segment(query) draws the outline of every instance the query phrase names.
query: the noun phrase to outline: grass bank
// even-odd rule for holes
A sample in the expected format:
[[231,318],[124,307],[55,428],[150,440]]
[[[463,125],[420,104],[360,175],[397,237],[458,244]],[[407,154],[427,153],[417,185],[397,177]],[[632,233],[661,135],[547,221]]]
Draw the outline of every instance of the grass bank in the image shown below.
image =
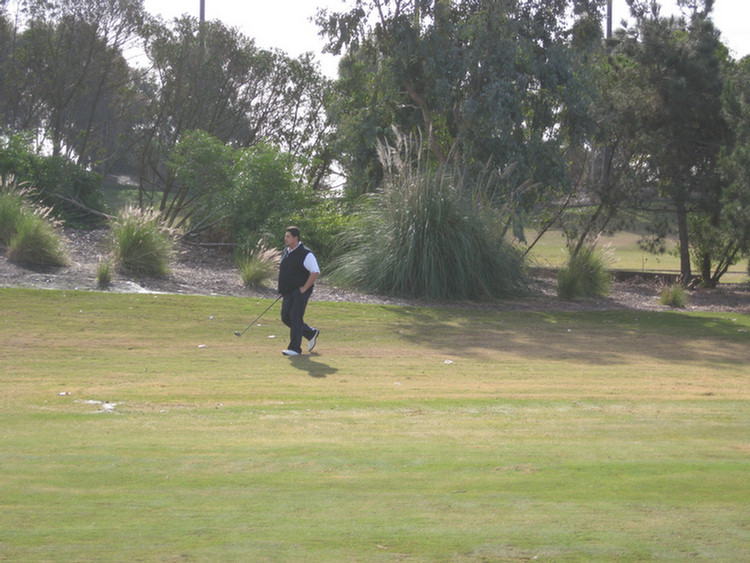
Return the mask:
[[[598,241],[597,248],[605,254],[610,269],[652,273],[680,273],[680,263],[677,240],[672,238],[665,239],[665,252],[661,254],[650,253],[639,247],[638,242],[641,238],[640,234],[629,232],[619,232],[612,235],[605,235]],[[561,231],[548,231],[529,253],[533,263],[541,267],[559,268],[567,264],[568,256],[565,238]],[[728,272],[721,279],[722,283],[742,283],[748,280],[747,269],[748,261],[744,259],[729,268]],[[531,241],[536,235],[532,232],[528,237]],[[698,273],[693,265],[694,275]]]
[[17,290],[0,290],[0,436],[0,561],[201,561],[210,562],[365,561],[468,562],[491,561],[737,561],[750,559],[750,438],[750,319],[747,315],[625,312],[565,313],[504,313],[311,302],[307,317],[323,331],[316,353],[293,359],[281,357],[287,334],[274,309],[240,339],[233,336],[271,302],[257,299]]

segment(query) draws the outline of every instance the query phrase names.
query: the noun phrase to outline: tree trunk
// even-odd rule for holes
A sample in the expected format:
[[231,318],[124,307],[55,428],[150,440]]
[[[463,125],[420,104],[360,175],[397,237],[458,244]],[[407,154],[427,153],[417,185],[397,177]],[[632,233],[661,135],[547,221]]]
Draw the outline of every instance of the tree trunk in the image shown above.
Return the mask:
[[681,282],[685,284],[689,283],[692,276],[691,271],[687,216],[687,211],[683,201],[678,201],[676,207],[679,239],[680,261],[681,268],[680,275]]
[[711,263],[711,257],[708,255],[704,255],[701,260],[701,285],[704,287],[715,287],[710,283],[712,282]]

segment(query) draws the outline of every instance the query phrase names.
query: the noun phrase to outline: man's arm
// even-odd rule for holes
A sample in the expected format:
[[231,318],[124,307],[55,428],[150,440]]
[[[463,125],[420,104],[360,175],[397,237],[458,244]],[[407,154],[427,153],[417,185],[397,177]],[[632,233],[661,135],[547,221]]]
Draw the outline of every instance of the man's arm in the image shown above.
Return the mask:
[[305,293],[315,282],[319,275],[319,272],[311,272],[307,279],[305,283],[300,289],[300,293]]

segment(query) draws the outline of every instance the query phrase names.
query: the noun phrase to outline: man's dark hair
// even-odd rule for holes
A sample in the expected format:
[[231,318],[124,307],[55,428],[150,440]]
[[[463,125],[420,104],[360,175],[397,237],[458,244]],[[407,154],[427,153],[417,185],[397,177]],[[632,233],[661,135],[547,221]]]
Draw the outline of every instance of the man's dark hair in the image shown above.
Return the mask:
[[291,226],[286,229],[286,232],[290,233],[292,236],[299,239],[301,235],[300,229],[295,226]]

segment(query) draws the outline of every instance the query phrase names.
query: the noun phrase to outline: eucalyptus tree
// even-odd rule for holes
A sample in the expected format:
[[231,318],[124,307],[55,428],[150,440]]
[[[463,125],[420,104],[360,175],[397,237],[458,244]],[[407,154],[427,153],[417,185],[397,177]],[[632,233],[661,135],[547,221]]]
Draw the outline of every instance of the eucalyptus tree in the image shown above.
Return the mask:
[[[188,16],[168,24],[156,21],[147,33],[146,53],[153,70],[148,88],[153,92],[147,113],[153,118],[143,129],[142,140],[138,151],[142,205],[153,204],[161,210],[170,224],[175,224],[191,212],[183,204],[198,201],[195,197],[183,197],[185,188],[167,164],[170,154],[184,136],[193,131],[202,131],[221,142],[234,148],[243,148],[270,143],[292,156],[298,164],[296,171],[301,183],[314,175],[313,168],[326,170],[327,162],[315,159],[325,153],[322,149],[327,129],[326,115],[321,111],[324,95],[328,85],[312,57],[306,54],[294,60],[281,51],[258,49],[252,39],[218,21],[200,22]],[[210,190],[219,186],[207,185],[201,189]]]
[[0,84],[0,132],[7,128],[7,117],[14,104],[13,100],[17,91],[13,80],[9,80],[11,73],[10,59],[13,49],[13,45],[15,33],[15,28],[8,19],[4,4],[0,2],[0,75],[4,77]]
[[681,265],[681,278],[686,281],[691,278],[690,235],[690,216],[717,226],[722,196],[726,184],[719,173],[719,157],[722,149],[730,140],[728,127],[722,112],[722,94],[728,50],[720,43],[719,34],[709,17],[713,6],[713,0],[678,0],[678,4],[687,10],[687,15],[680,17],[662,17],[656,1],[628,0],[637,25],[625,35],[617,50],[640,92],[639,98],[645,102],[632,109],[632,117],[637,129],[642,165],[638,171],[642,185],[651,187],[656,195],[676,217]]
[[[722,169],[729,185],[722,195],[722,229],[727,240],[724,256],[736,259],[743,255],[747,256],[750,252],[750,57],[746,57],[740,61],[732,65],[725,93],[725,116],[732,129],[735,143],[723,154]],[[723,267],[728,266],[729,260],[719,260],[715,271],[719,273]]]
[[20,0],[21,28],[15,29],[11,46],[3,49],[3,69],[7,96],[4,109],[5,128],[14,131],[27,130],[35,132],[55,156],[62,156],[83,166],[103,168],[118,159],[118,149],[122,150],[121,137],[131,126],[136,112],[135,78],[123,54],[133,43],[141,28],[144,16],[142,0],[114,0],[106,2],[92,2],[85,0]]
[[[512,0],[451,2],[444,0],[355,0],[347,12],[318,12],[317,22],[329,40],[327,50],[343,54],[337,90],[339,95],[329,108],[337,129],[343,164],[360,185],[349,185],[354,192],[370,191],[378,182],[376,142],[394,123],[405,134],[421,130],[436,162],[445,163],[450,157],[463,166],[482,168],[490,161],[504,176],[506,186],[531,185],[547,191],[564,188],[565,149],[586,119],[585,89],[574,55],[568,47],[580,22],[600,18],[598,0],[552,0],[544,3],[530,0]],[[539,192],[531,191],[517,198],[526,206],[536,199]],[[493,196],[505,203],[514,195],[503,187]]]

